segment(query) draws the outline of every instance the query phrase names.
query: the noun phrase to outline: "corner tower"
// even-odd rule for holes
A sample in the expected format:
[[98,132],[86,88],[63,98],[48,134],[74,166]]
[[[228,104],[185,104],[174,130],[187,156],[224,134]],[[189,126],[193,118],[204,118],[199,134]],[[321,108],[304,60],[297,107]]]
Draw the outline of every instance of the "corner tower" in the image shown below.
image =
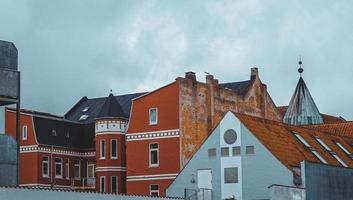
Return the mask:
[[98,192],[109,193],[126,193],[126,165],[125,136],[128,122],[128,118],[115,98],[113,94],[110,94],[107,98],[101,109],[98,116],[95,120],[95,132],[96,154],[96,189]]
[[294,93],[291,99],[287,110],[284,116],[283,121],[285,123],[295,125],[323,124],[323,119],[310,93],[302,77],[303,70],[302,66],[302,62],[300,58],[299,63],[299,67],[298,72],[300,73],[300,77]]

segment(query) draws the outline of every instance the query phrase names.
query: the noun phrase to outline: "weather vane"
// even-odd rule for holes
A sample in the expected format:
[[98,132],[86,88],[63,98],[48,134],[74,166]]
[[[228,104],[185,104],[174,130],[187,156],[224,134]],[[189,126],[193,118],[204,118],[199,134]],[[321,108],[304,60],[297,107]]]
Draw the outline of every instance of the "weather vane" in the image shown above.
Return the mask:
[[303,71],[304,71],[302,67],[302,63],[301,56],[299,56],[299,63],[298,61],[299,67],[298,71],[300,74],[300,78],[302,75]]

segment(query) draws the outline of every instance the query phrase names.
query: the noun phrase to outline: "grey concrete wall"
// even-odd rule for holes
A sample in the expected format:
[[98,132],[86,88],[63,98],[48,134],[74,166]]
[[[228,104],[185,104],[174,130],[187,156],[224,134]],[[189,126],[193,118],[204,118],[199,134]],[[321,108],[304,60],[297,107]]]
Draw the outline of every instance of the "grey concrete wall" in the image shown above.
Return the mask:
[[3,96],[13,98],[17,98],[18,96],[18,72],[16,71],[12,71],[5,69],[0,68],[0,96]]
[[[219,137],[220,127],[218,126],[205,142],[202,145],[198,151],[194,155],[189,162],[185,167],[180,173],[171,185],[167,189],[167,196],[182,197],[184,196],[184,189],[198,189],[197,182],[197,169],[212,169],[212,195],[213,199],[221,199],[221,187],[220,182],[221,184],[220,163],[220,156]],[[217,152],[217,156],[213,158],[208,157],[208,148],[216,148]],[[195,183],[191,183],[192,175],[193,174],[196,181]]]
[[[270,197],[268,187],[271,185],[276,184],[292,186],[293,184],[292,180],[293,176],[292,172],[288,169],[264,146],[260,143],[252,133],[243,125],[241,125],[241,132],[242,142],[241,146],[242,162],[242,171],[243,181],[242,185],[243,191],[243,200],[254,199],[269,199]],[[255,146],[255,155],[246,155],[245,152],[246,147],[251,145]]]
[[0,188],[0,200],[18,200],[22,199],[31,200],[49,200],[47,199],[54,200],[171,200],[176,198],[158,197],[133,196],[115,195],[108,194],[90,193],[72,192],[66,191],[44,190],[39,189],[17,188]]
[[299,188],[291,187],[278,185],[274,185],[269,188],[270,196],[270,200],[304,200],[306,199],[305,194],[305,189],[301,188]]
[[353,169],[346,168],[319,164],[313,163],[305,162],[305,181],[306,195],[308,200],[328,200],[337,199],[344,200],[353,199]]
[[15,186],[17,182],[17,145],[15,139],[10,136],[2,134],[0,134],[0,186],[2,185],[11,186]]
[[0,40],[0,68],[6,68],[11,69],[17,71],[18,65],[18,58],[17,60],[18,55],[17,50],[13,43],[5,41]]

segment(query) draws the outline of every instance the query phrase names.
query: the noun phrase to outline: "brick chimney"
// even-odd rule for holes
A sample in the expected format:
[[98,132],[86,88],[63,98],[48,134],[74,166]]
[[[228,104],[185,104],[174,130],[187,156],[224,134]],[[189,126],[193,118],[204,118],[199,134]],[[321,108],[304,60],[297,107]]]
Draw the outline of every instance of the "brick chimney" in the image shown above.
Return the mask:
[[189,79],[196,82],[196,76],[195,72],[190,72],[192,71],[188,72],[185,72],[185,78]]
[[254,78],[259,78],[258,69],[257,67],[253,67],[252,69],[251,67],[251,80],[256,79]]

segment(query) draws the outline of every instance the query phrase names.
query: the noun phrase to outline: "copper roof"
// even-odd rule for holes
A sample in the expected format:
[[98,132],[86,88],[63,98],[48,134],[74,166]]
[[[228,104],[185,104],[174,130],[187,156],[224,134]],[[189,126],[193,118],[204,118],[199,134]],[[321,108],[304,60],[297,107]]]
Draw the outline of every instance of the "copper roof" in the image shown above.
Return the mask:
[[293,171],[293,167],[300,167],[300,162],[304,160],[319,163],[320,161],[311,151],[311,149],[306,146],[294,136],[294,132],[298,134],[314,149],[327,161],[327,164],[337,166],[342,166],[333,156],[330,152],[325,149],[314,137],[318,137],[350,167],[353,168],[353,159],[342,150],[335,142],[338,142],[344,146],[349,152],[353,153],[353,149],[350,144],[353,142],[353,138],[344,137],[337,135],[329,134],[313,129],[302,127],[294,126],[275,121],[237,113],[235,114],[240,120],[252,133],[273,155],[289,169]]

